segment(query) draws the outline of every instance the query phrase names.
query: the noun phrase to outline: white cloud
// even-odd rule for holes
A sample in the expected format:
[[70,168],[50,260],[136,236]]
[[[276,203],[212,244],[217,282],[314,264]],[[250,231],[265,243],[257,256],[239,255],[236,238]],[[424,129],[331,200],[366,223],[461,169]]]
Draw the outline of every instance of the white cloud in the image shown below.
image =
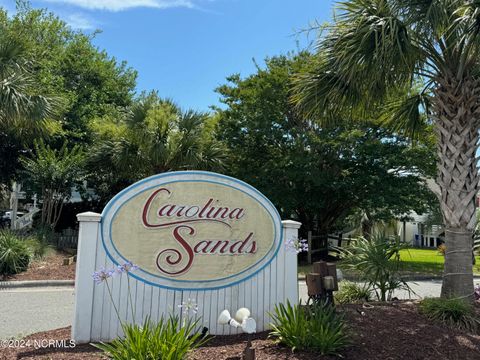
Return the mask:
[[95,29],[95,22],[89,18],[82,14],[78,13],[74,14],[72,14],[65,17],[65,21],[74,29],[83,30],[91,30]]
[[195,5],[192,0],[43,0],[52,3],[59,3],[68,4],[91,10],[97,10],[120,11],[140,7],[146,7],[162,9],[177,7],[195,8]]

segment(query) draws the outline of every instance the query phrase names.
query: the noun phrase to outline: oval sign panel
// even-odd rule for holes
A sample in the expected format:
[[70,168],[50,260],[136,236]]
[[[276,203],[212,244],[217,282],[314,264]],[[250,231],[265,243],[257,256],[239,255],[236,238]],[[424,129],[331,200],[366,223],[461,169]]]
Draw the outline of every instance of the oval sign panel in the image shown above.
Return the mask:
[[202,290],[226,287],[247,279],[268,265],[276,255],[282,242],[281,220],[275,208],[268,199],[250,185],[233,178],[209,172],[187,171],[160,174],[140,181],[121,192],[108,203],[102,214],[102,242],[109,257],[117,264],[130,261],[139,266],[138,270],[131,275],[152,285],[168,288],[187,290]]

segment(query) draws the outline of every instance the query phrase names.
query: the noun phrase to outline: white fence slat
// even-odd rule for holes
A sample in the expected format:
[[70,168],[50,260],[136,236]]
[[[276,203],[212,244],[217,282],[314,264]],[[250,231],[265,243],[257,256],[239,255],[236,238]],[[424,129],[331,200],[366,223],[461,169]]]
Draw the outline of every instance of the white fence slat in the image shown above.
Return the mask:
[[[151,317],[152,315],[152,304],[154,300],[153,293],[155,288],[151,287],[153,286],[144,285],[143,296],[143,302],[142,309],[143,309],[142,313],[140,317],[137,315],[137,324],[140,324],[144,322],[147,317]],[[156,320],[152,319],[151,320],[156,322]]]
[[270,311],[270,295],[271,285],[270,272],[271,274],[270,267],[272,266],[268,265],[264,270],[264,277],[263,298],[263,324],[264,324],[263,328],[267,327],[269,323],[268,311]]
[[[100,338],[94,340],[107,340],[111,339],[111,332],[110,330],[112,322],[112,317],[116,318],[113,308],[112,303],[108,289],[106,284],[102,284],[103,292],[104,296],[102,304],[103,304],[103,311],[101,319],[102,325],[101,330],[101,334]],[[111,260],[107,257],[105,257],[105,268],[111,268],[112,264]]]
[[132,322],[140,325],[143,321],[144,313],[150,313],[150,305],[151,299],[148,299],[147,304],[145,304],[145,283],[133,279],[133,283],[135,283],[135,291],[132,295],[134,304],[134,318]]
[[158,306],[157,311],[157,315],[156,319],[158,320],[163,317],[165,319],[168,315],[167,303],[168,295],[168,290],[161,288],[159,288],[158,296],[159,298]]
[[160,316],[159,317],[160,301],[160,290],[162,290],[158,287],[146,286],[146,292],[145,297],[151,296],[150,306],[150,310],[148,314],[144,314],[144,316],[149,315],[151,320],[155,322],[157,322]]
[[257,305],[258,303],[258,296],[257,292],[258,284],[258,274],[251,279],[250,283],[251,287],[250,291],[251,307],[249,308],[257,324],[257,329],[261,329],[260,324],[260,322],[262,315],[259,311],[259,309]]
[[259,328],[263,329],[264,325],[264,288],[265,284],[264,281],[264,277],[265,271],[260,271],[257,277],[257,311],[259,315],[259,322],[256,324],[260,327]]
[[174,295],[175,291],[173,290],[167,290],[166,300],[164,314],[167,316],[174,315],[175,313]]
[[[218,290],[217,299],[217,304],[216,317],[217,315],[217,318],[221,311],[225,310],[226,309],[225,305],[225,288],[223,288]],[[228,325],[219,325],[218,323],[217,332],[219,335],[223,335],[228,334],[229,330],[227,329]],[[228,309],[227,310],[231,311],[232,310]]]
[[216,290],[212,291],[207,291],[205,294],[203,314],[203,321],[205,325],[208,329],[211,334],[216,334],[217,330],[217,321],[219,313],[216,308],[217,306],[215,301],[216,299]]
[[271,318],[269,314],[273,312],[273,307],[276,301],[276,277],[275,273],[276,267],[276,263],[275,259],[274,259],[269,266],[269,286],[268,284],[269,294],[268,299],[266,299],[266,306],[267,310],[265,314],[265,328],[270,328]]

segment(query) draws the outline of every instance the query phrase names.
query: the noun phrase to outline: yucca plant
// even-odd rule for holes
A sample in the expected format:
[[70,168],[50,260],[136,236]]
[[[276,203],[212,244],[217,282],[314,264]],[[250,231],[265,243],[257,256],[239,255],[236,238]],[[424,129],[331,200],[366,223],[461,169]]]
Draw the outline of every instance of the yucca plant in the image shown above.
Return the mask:
[[318,351],[321,355],[334,355],[349,344],[345,321],[342,316],[338,315],[333,307],[327,304],[317,304],[310,306],[292,305],[288,301],[287,304],[279,304],[275,306],[273,315],[271,314],[272,320],[270,337],[276,338],[278,342],[287,346],[293,351],[300,350]]
[[350,246],[343,248],[338,248],[340,257],[344,266],[360,273],[361,277],[374,292],[380,301],[384,301],[391,300],[394,290],[405,290],[412,293],[411,289],[408,285],[400,276],[401,265],[400,256],[400,250],[407,246],[401,243],[397,240],[392,240],[379,233],[374,233],[369,240],[362,237],[351,242]]
[[477,334],[480,329],[480,319],[475,314],[473,306],[469,303],[462,299],[426,298],[420,304],[420,311],[430,319],[441,322],[450,327],[463,329]]
[[0,275],[12,275],[27,270],[31,257],[31,251],[25,241],[17,236],[15,233],[9,230],[2,230],[0,233]]
[[94,344],[94,346],[104,351],[109,358],[116,360],[129,360],[133,359],[150,360],[179,360],[184,359],[189,352],[205,343],[206,341],[199,332],[195,332],[199,320],[193,321],[189,319],[183,322],[181,327],[179,317],[173,315],[166,319],[161,318],[158,323],[154,323],[148,318],[144,321],[143,325],[131,324],[125,323],[121,325],[125,335],[124,338],[115,339],[110,343],[106,343]]

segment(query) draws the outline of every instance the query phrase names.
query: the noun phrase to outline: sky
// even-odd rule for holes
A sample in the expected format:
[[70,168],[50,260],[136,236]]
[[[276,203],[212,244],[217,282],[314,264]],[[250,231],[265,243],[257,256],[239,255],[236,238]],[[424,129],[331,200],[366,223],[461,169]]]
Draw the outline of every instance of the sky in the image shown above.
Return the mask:
[[[74,28],[90,33],[97,29],[102,31],[94,40],[95,44],[120,61],[124,60],[132,67],[138,71],[137,92],[156,89],[162,97],[169,97],[182,107],[205,111],[212,105],[219,105],[219,96],[213,90],[226,82],[226,77],[237,72],[245,77],[256,71],[252,58],[261,65],[264,58],[302,49],[313,42],[315,33],[302,32],[316,22],[322,23],[332,18],[333,0],[30,0],[34,8],[47,8],[58,15]],[[14,9],[15,0],[0,0],[0,5],[10,10]]]

